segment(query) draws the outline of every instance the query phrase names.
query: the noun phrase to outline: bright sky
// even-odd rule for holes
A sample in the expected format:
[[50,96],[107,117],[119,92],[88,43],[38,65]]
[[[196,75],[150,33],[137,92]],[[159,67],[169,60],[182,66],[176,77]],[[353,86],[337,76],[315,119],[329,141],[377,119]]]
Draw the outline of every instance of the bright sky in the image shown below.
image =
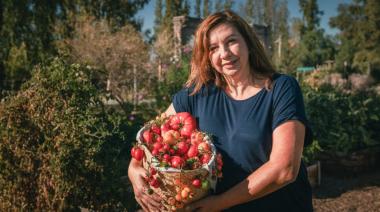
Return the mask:
[[[323,10],[324,14],[321,18],[320,24],[327,34],[331,34],[332,35],[336,34],[339,30],[330,28],[328,22],[329,22],[329,18],[337,15],[337,9],[339,4],[344,3],[349,3],[353,0],[318,0],[319,10]],[[154,14],[155,0],[151,0],[142,10],[138,12],[136,16],[144,20],[143,31],[149,29],[153,32],[152,28],[154,24]],[[298,4],[298,0],[288,0],[288,4],[289,14],[290,15],[289,20],[295,17],[300,17],[301,19],[301,14],[299,10]],[[237,7],[241,3],[245,3],[245,0],[235,0],[234,6]],[[191,11],[193,12],[195,6],[191,5]],[[212,0],[213,4],[216,0]],[[188,2],[194,3],[194,1],[190,1]]]

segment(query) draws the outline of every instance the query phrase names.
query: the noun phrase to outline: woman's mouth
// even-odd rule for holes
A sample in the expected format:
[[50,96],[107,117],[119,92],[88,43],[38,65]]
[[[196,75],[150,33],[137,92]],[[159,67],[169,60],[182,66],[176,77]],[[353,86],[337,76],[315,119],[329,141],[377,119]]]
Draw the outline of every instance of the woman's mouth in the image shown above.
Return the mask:
[[232,66],[237,62],[237,58],[236,60],[229,61],[222,63],[222,66]]

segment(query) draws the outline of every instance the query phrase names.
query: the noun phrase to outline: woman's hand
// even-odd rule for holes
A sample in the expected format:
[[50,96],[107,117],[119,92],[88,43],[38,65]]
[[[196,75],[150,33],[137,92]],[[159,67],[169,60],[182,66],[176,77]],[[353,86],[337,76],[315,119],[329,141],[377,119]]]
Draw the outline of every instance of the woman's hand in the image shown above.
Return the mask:
[[186,211],[213,212],[220,211],[224,208],[221,208],[217,207],[221,205],[220,199],[219,201],[218,196],[213,195],[204,198],[200,200],[196,201],[185,207]]
[[149,192],[149,187],[145,181],[144,177],[146,174],[146,170],[142,167],[141,163],[134,159],[133,158],[129,166],[128,173],[129,178],[132,184],[135,196],[136,201],[137,201],[144,211],[162,211],[164,206],[161,203],[161,199],[157,194]]

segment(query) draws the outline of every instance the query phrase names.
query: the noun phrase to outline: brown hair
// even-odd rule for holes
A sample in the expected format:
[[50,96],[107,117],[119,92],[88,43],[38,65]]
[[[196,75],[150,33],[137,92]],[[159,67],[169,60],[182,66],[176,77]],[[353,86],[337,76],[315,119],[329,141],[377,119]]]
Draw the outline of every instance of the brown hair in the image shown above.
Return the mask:
[[193,95],[199,91],[203,85],[205,85],[210,82],[214,82],[217,87],[224,88],[228,85],[227,84],[222,74],[214,70],[209,59],[209,32],[215,27],[220,24],[230,24],[235,27],[243,37],[247,45],[249,53],[249,63],[251,70],[251,76],[262,77],[266,80],[266,87],[269,88],[272,80],[272,77],[275,71],[258,37],[250,25],[238,15],[231,11],[224,11],[215,13],[207,17],[199,26],[195,34],[194,45],[191,62],[191,72],[186,83],[186,87],[195,87],[191,95]]

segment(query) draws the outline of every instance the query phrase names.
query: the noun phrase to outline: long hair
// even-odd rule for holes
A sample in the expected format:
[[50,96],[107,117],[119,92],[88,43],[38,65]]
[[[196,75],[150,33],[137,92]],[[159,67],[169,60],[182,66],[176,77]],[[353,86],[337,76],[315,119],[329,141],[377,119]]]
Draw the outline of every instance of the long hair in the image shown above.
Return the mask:
[[186,87],[193,87],[194,89],[191,94],[192,96],[199,91],[203,85],[206,85],[211,82],[215,83],[216,86],[220,88],[224,88],[228,85],[222,74],[213,69],[209,57],[209,32],[215,27],[221,24],[230,24],[236,28],[243,37],[247,46],[249,53],[248,59],[249,61],[251,75],[257,77],[266,79],[265,87],[269,88],[272,81],[272,77],[275,71],[258,37],[250,25],[238,15],[231,11],[224,11],[215,13],[209,16],[199,25],[195,34],[194,44],[191,62],[191,71],[188,79],[186,83]]

